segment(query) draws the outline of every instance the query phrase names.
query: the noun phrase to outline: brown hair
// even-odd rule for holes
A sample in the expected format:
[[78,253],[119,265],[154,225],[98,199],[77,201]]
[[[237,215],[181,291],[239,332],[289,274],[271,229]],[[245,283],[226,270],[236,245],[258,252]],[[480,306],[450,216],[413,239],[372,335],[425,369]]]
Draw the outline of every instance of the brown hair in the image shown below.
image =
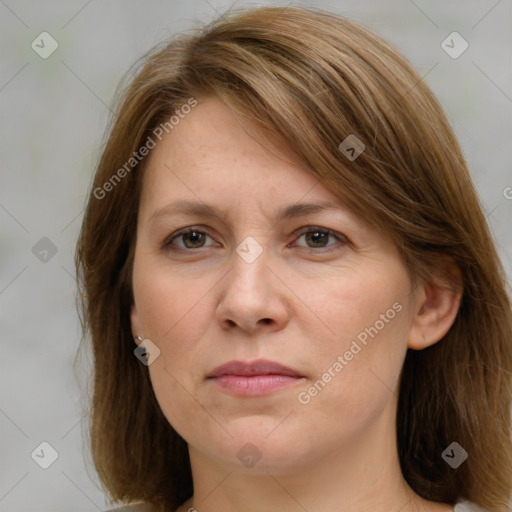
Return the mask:
[[[512,455],[510,413],[512,354],[511,337],[512,317],[505,276],[458,144],[444,114],[433,94],[398,51],[369,30],[337,15],[316,9],[266,7],[227,14],[196,33],[181,36],[147,53],[119,101],[114,121],[95,175],[77,247],[76,264],[79,277],[84,338],[90,335],[95,360],[90,432],[93,457],[99,476],[114,500],[138,500],[175,509],[194,493],[186,443],[166,421],[154,396],[147,368],[135,358],[129,313],[133,301],[131,281],[138,204],[147,158],[133,163],[127,171],[126,162],[148,141],[156,127],[192,98],[216,95],[238,113],[262,125],[267,132],[281,134],[310,167],[310,172],[358,214],[397,244],[413,277],[428,280],[439,272],[440,261],[447,258],[459,267],[464,287],[460,309],[452,328],[441,341],[422,351],[408,350],[402,374],[397,415],[397,436],[402,473],[411,487],[426,499],[449,503],[465,498],[493,512],[505,511],[512,491]],[[470,454],[467,460],[454,470],[441,457],[442,452],[455,440]],[[338,147],[352,133],[367,146],[361,155],[351,162]]]

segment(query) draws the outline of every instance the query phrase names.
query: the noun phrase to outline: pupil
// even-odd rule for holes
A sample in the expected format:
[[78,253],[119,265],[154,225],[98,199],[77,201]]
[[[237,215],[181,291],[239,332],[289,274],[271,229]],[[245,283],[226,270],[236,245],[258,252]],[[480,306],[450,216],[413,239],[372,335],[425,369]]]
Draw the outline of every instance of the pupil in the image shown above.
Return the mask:
[[318,240],[318,237],[323,238],[327,235],[325,233],[317,232],[313,232],[309,234],[312,236],[310,237],[314,238],[313,243],[321,243],[321,240]]
[[194,231],[190,233],[189,232],[189,236],[193,245],[194,245],[199,241],[196,239],[200,239],[202,235],[201,233],[198,233]]

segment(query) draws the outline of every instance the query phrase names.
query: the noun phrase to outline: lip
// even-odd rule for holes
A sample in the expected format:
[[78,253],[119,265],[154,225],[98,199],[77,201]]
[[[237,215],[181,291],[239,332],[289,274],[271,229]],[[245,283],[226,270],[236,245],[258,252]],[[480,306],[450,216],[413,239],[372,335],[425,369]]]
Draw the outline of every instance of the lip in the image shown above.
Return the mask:
[[220,366],[215,369],[206,377],[214,382],[222,389],[233,394],[240,396],[259,396],[266,395],[294,384],[304,379],[304,377],[299,371],[276,362],[261,359],[251,362],[235,361],[231,361]]
[[282,365],[279,363],[263,359],[259,359],[251,362],[236,361],[234,360],[219,366],[212,371],[208,376],[208,378],[214,378],[226,375],[250,376],[273,375],[279,375],[295,377],[303,377],[303,375],[299,372],[289,367]]

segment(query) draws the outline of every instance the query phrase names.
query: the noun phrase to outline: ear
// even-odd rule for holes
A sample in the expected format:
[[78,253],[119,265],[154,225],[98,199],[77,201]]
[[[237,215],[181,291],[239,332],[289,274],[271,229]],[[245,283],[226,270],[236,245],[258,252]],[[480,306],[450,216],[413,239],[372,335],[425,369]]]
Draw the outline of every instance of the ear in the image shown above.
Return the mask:
[[444,337],[453,324],[458,313],[462,296],[462,279],[461,272],[455,264],[444,263],[443,274],[449,279],[441,279],[434,277],[433,281],[421,284],[417,291],[417,298],[415,304],[415,313],[408,340],[408,347],[414,350],[421,350],[436,343]]
[[132,334],[135,342],[139,345],[139,341],[135,338],[138,336],[144,338],[144,334],[143,329],[141,324],[136,306],[132,304],[130,312],[130,317]]

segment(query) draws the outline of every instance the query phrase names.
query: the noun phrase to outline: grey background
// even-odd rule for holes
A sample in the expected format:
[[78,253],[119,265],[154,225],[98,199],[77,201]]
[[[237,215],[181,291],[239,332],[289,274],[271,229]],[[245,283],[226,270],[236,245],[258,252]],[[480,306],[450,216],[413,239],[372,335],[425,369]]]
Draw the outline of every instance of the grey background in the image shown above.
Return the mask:
[[[286,5],[291,2],[256,2],[212,0],[169,1],[30,1],[0,0],[0,124],[1,158],[0,191],[0,307],[2,356],[0,362],[0,511],[91,511],[108,509],[108,503],[98,485],[88,452],[83,399],[89,368],[85,358],[78,381],[71,368],[79,340],[79,327],[74,300],[75,291],[73,253],[92,172],[99,156],[114,91],[123,73],[142,53],[167,36],[211,20],[231,6]],[[292,3],[327,8],[362,23],[388,39],[406,55],[440,100],[459,138],[508,274],[512,277],[512,200],[505,197],[506,187],[512,187],[512,0],[433,1],[421,0],[319,1]],[[452,31],[459,32],[470,46],[457,60],[449,57],[440,44]],[[58,459],[45,471],[35,463],[30,454],[45,440],[58,452]],[[31,48],[31,43],[43,31],[49,32],[60,47],[45,60]],[[45,255],[32,247],[46,236],[58,251]]]

